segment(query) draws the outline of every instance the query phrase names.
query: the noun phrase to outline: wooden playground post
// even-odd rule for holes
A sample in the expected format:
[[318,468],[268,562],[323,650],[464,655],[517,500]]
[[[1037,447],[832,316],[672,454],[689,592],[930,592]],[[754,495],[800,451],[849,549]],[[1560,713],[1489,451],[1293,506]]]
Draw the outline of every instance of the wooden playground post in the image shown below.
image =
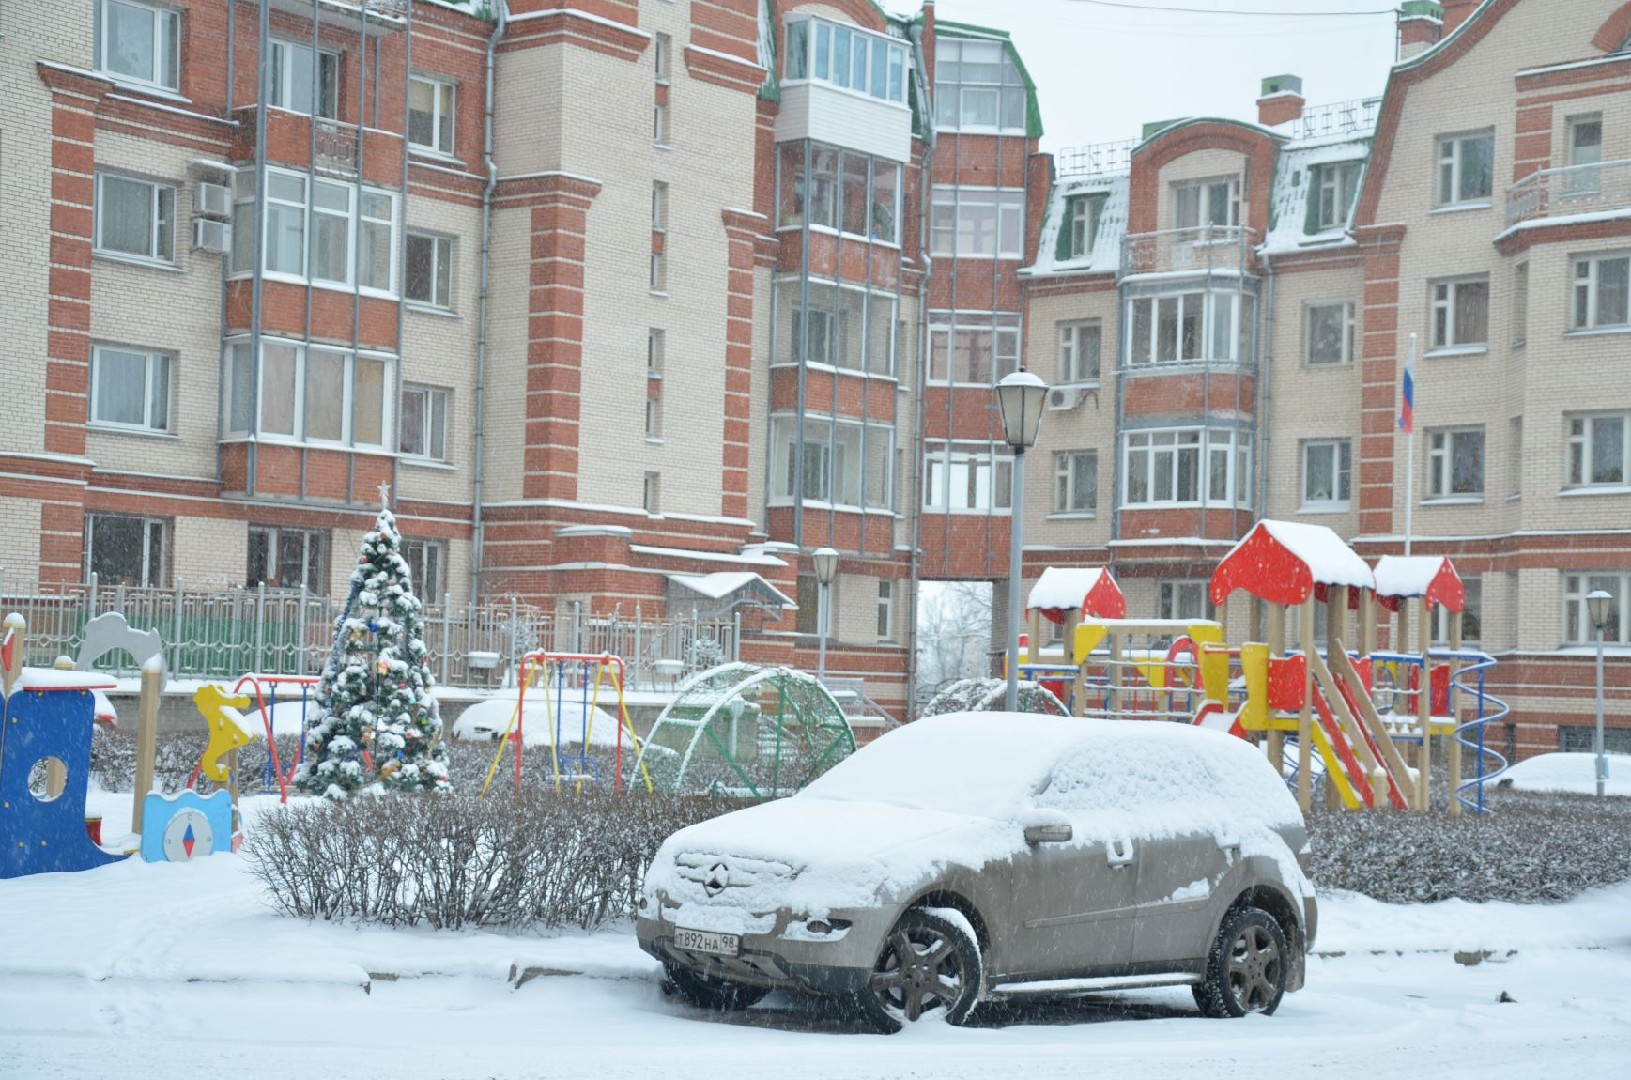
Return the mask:
[[1417,699],[1418,723],[1421,735],[1420,755],[1418,761],[1421,810],[1430,809],[1431,735],[1431,718],[1432,698],[1430,652],[1431,627],[1425,596],[1410,600],[1416,622],[1421,668]]
[[[1449,776],[1449,812],[1452,817],[1460,817],[1462,806],[1457,794],[1457,788],[1461,778],[1462,760],[1462,746],[1456,731],[1452,730],[1447,747],[1447,764]],[[1460,728],[1464,704],[1462,699],[1465,695],[1455,694],[1453,683],[1464,664],[1458,656],[1450,661],[1450,679],[1449,697],[1451,705],[1452,729]],[[1452,652],[1459,654],[1463,647],[1463,612],[1452,612],[1450,616],[1450,647]]]
[[1035,664],[1038,658],[1039,645],[1041,637],[1042,615],[1040,610],[1033,608],[1029,613],[1028,625],[1029,631],[1024,663]]
[[[1330,585],[1327,589],[1327,626],[1326,649],[1331,664],[1335,663],[1334,654],[1342,649],[1342,641],[1346,636],[1346,619],[1348,586]],[[1335,784],[1328,781],[1325,788],[1326,807],[1333,809],[1340,808],[1341,800]],[[1340,726],[1347,712],[1341,707],[1340,695],[1327,694],[1336,698],[1328,703]],[[1358,731],[1347,732],[1351,740],[1362,743]]]
[[[1286,631],[1287,609],[1277,604],[1268,605],[1266,633],[1269,655],[1273,657],[1283,657],[1286,650]],[[1266,753],[1277,774],[1283,776],[1284,766],[1284,731],[1272,728],[1267,732]],[[1254,596],[1254,602],[1262,603]]]
[[1372,590],[1361,588],[1360,592],[1359,615],[1361,653],[1363,657],[1371,657],[1377,650],[1377,639],[1376,596]]
[[1109,711],[1112,716],[1120,717],[1122,706],[1122,672],[1120,664],[1121,652],[1120,644],[1122,635],[1112,629],[1106,636],[1108,654],[1107,658],[1109,682]]
[[1315,636],[1315,605],[1317,601],[1312,592],[1300,605],[1299,636],[1305,661],[1302,702],[1298,722],[1299,745],[1298,750],[1298,801],[1303,814],[1310,812],[1312,799],[1311,766],[1312,697],[1314,675],[1311,660],[1314,652]]
[[1070,711],[1075,716],[1080,717],[1085,715],[1086,705],[1086,676],[1087,656],[1077,657],[1077,629],[1080,625],[1079,619],[1067,619],[1064,641],[1065,660],[1073,666]]
[[132,831],[140,836],[143,828],[145,796],[153,790],[154,782],[157,731],[160,697],[164,676],[162,669],[150,669],[145,665],[141,672],[141,690],[136,733],[136,772],[132,814]]

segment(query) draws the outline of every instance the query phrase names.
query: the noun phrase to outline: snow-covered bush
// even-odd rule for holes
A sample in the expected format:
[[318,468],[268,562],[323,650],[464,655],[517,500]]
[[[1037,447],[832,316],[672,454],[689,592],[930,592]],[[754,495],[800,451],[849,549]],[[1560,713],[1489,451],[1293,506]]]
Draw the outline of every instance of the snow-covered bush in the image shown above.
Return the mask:
[[275,909],[290,916],[448,929],[475,927],[535,928],[594,927],[632,914],[641,878],[658,846],[673,830],[737,808],[725,800],[600,792],[573,793],[532,786],[519,797],[497,790],[485,800],[466,793],[445,797],[424,794],[305,803],[260,817],[244,848]]
[[[967,711],[1001,711],[1005,705],[1006,680],[995,678],[968,678],[955,681],[943,688],[919,713],[920,718]],[[1018,711],[1058,716],[1068,716],[1068,710],[1052,692],[1034,682],[1022,681],[1018,685]]]

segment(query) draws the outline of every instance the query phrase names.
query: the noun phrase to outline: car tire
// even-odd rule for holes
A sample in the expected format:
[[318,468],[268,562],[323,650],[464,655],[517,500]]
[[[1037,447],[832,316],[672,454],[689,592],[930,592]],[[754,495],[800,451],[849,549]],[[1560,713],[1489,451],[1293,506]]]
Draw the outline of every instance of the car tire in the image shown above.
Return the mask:
[[858,994],[860,1012],[869,1023],[883,1033],[892,1034],[934,1009],[943,1008],[949,1024],[966,1023],[978,1002],[984,970],[979,947],[964,922],[919,908],[904,913],[885,939],[866,988]]
[[751,986],[705,975],[677,965],[666,965],[667,983],[678,996],[701,1009],[718,1012],[739,1011],[750,1007],[769,993],[767,988]]
[[1289,951],[1285,934],[1276,919],[1266,911],[1253,907],[1239,907],[1227,912],[1209,954],[1204,980],[1193,987],[1194,1000],[1203,1014],[1217,1018],[1238,1018],[1252,1012],[1274,1013],[1286,991]]

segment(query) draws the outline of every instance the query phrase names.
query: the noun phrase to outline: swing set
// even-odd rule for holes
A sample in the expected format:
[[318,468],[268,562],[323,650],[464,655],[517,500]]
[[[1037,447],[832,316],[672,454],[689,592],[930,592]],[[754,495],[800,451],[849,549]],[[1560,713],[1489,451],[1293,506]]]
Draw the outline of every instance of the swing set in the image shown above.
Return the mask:
[[[617,714],[613,791],[622,792],[625,732],[637,756],[642,748],[628,715],[624,691],[624,661],[614,654],[554,653],[540,650],[528,653],[521,660],[516,704],[482,785],[481,795],[485,797],[496,775],[507,745],[514,750],[513,772],[515,791],[521,793],[524,744],[524,713],[529,687],[543,698],[554,788],[559,791],[564,780],[574,783],[580,792],[585,781],[600,782],[599,766],[589,754],[602,686],[609,682],[616,696]],[[581,719],[580,742],[575,763],[567,754],[567,764],[576,770],[566,774],[562,768],[565,718],[569,689],[577,690]],[[643,760],[637,759],[639,772],[648,794],[654,786]]]

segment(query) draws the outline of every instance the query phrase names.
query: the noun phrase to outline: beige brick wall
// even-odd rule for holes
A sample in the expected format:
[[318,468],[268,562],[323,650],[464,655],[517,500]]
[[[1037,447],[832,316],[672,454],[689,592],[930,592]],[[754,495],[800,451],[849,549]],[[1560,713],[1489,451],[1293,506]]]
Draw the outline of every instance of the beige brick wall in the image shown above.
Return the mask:
[[172,547],[172,579],[183,583],[190,589],[216,589],[246,584],[248,532],[247,521],[180,516],[174,519]]
[[0,499],[0,575],[0,590],[13,590],[32,587],[37,584],[39,564],[39,534],[41,519],[41,505],[38,501],[18,498]]

